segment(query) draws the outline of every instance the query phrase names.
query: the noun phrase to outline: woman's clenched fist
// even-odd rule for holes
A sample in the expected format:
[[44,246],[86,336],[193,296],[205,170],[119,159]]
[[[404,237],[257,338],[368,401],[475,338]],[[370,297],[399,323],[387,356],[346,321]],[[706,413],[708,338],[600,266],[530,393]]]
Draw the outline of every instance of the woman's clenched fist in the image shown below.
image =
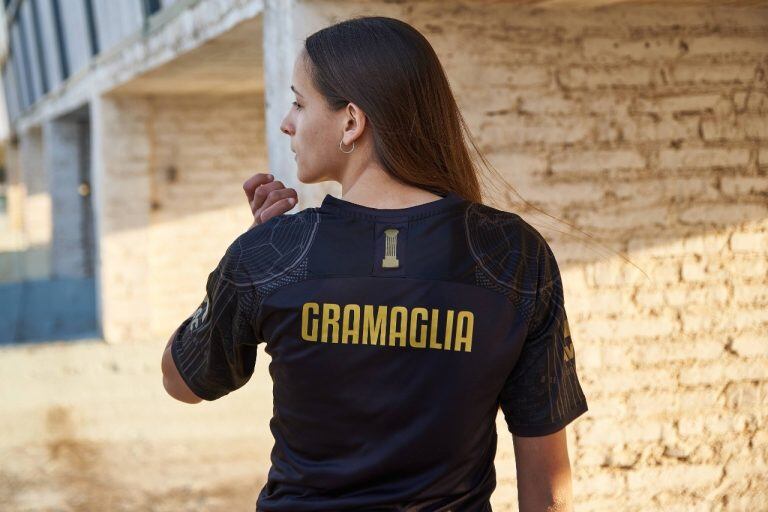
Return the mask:
[[250,228],[262,223],[275,216],[281,215],[294,207],[298,201],[297,193],[295,189],[285,187],[281,181],[275,179],[270,173],[257,173],[247,180],[243,185],[250,207],[254,217],[254,221]]

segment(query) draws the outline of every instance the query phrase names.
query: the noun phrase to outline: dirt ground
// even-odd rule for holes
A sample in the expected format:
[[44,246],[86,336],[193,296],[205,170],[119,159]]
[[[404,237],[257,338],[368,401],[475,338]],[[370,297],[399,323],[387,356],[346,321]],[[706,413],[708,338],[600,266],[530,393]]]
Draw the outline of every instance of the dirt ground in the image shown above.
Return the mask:
[[[110,345],[97,339],[0,347],[0,512],[161,512],[200,511],[253,512],[268,473],[273,439],[268,425],[272,415],[272,384],[268,371],[269,357],[260,347],[254,375],[245,387],[216,401],[190,405],[172,400],[163,389],[159,362],[165,343]],[[504,436],[503,418],[499,416],[496,427],[500,432],[497,455],[497,488],[491,500],[495,511],[516,510],[516,490],[511,436]]]
[[[8,451],[2,454],[4,468],[0,472],[0,508],[4,511],[32,512],[97,511],[252,511],[266,474],[252,461],[247,460],[248,450],[237,446],[201,451],[198,446],[153,446],[144,442],[103,444],[63,437],[49,442]],[[158,453],[163,450],[163,463],[158,463]]]
[[267,425],[271,416],[271,384],[267,372],[268,357],[263,358],[250,385],[218,401],[191,405],[174,401],[163,392],[159,364],[162,348],[152,345],[110,346],[96,339],[0,348],[0,459],[0,512],[128,511],[252,511],[267,476],[272,439]]

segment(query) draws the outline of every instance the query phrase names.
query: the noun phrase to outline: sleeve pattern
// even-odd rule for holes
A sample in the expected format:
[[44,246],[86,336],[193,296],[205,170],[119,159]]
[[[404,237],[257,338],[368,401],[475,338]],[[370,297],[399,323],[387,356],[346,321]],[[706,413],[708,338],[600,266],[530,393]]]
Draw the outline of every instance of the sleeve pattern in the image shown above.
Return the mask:
[[258,344],[266,342],[262,333],[261,306],[265,297],[281,286],[305,278],[307,273],[306,257],[318,229],[319,217],[313,208],[294,214],[282,214],[250,229],[238,237],[229,247],[217,266],[208,276],[205,298],[195,312],[181,324],[171,346],[171,354],[182,377],[195,394],[207,400],[215,400],[244,385],[250,378],[254,369]]
[[238,285],[242,284],[233,270],[237,268],[238,251],[234,243],[214,271],[209,274],[206,286],[206,296],[198,309],[183,322],[172,345],[172,354],[179,372],[196,395],[208,400],[214,400],[242,386],[249,380],[255,364],[256,346],[260,341],[250,322],[254,296],[252,288]]
[[509,429],[514,434],[523,436],[546,435],[561,429],[587,410],[587,403],[576,372],[575,354],[564,304],[562,282],[552,250],[546,244],[541,248],[544,255],[540,271],[541,279],[534,315],[519,358],[500,395],[500,404],[505,414]]
[[561,429],[587,410],[587,403],[576,372],[575,355],[566,313],[561,276],[552,250],[541,234],[517,215],[480,204],[474,204],[467,211],[466,224],[470,247],[477,263],[475,273],[477,284],[504,294],[517,314],[527,326],[528,331],[517,360],[499,394],[499,403],[511,433],[522,436],[546,435]]

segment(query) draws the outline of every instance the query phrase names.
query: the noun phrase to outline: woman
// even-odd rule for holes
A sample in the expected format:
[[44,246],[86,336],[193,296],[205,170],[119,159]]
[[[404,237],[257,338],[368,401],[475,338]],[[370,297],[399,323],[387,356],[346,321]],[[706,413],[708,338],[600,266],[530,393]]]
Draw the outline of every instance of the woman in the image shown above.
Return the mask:
[[259,342],[271,356],[269,370],[274,382],[274,415],[269,424],[275,439],[268,480],[258,496],[258,511],[386,510],[475,512],[491,510],[489,499],[495,487],[496,415],[501,407],[515,445],[520,511],[570,510],[572,497],[570,467],[564,427],[588,409],[578,380],[557,262],[545,239],[518,215],[482,205],[476,171],[462,135],[464,125],[443,70],[431,46],[419,32],[400,20],[382,17],[358,17],[338,23],[309,36],[295,63],[291,87],[297,97],[280,127],[291,139],[301,183],[336,181],[342,185],[342,199],[326,194],[321,206],[283,215],[297,203],[296,191],[260,173],[243,184],[254,215],[253,227],[235,240],[207,281],[205,301],[172,335],[163,358],[164,384],[171,396],[190,403],[216,399],[244,385],[252,374]]

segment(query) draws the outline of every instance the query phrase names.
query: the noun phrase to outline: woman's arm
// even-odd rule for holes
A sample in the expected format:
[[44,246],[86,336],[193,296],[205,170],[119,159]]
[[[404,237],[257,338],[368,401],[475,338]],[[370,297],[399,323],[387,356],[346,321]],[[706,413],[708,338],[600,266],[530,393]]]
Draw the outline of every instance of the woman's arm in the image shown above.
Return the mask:
[[573,501],[570,463],[567,449],[566,430],[564,428],[549,435],[535,437],[513,436],[517,475],[519,512],[573,512]]
[[[297,202],[297,192],[291,188],[285,188],[281,181],[273,181],[274,177],[266,173],[257,173],[242,184],[255,220],[249,229],[265,222],[275,216],[281,215],[291,209]],[[190,388],[181,375],[173,359],[171,348],[173,341],[177,336],[179,330],[178,327],[171,336],[165,347],[162,357],[161,366],[163,377],[163,385],[167,393],[175,399],[186,403],[195,404],[201,402],[202,398],[195,394]]]
[[201,398],[194,394],[184,381],[179,372],[173,360],[171,353],[171,346],[178,332],[178,327],[172,335],[165,348],[162,358],[161,367],[163,375],[163,385],[167,393],[175,399],[186,403],[195,404],[201,402]]

